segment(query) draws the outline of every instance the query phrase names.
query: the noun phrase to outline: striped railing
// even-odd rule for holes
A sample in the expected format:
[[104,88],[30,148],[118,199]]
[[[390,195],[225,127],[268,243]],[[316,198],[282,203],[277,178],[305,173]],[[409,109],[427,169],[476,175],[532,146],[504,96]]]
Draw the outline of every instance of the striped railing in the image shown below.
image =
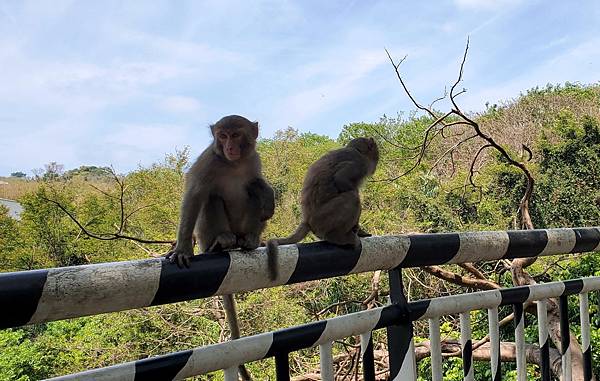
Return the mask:
[[[600,228],[579,228],[518,231],[430,234],[403,236],[370,237],[362,240],[362,250],[350,250],[321,242],[317,243],[282,246],[280,250],[278,279],[269,281],[267,276],[267,260],[263,249],[248,253],[238,252],[199,255],[193,258],[190,269],[181,269],[161,259],[104,264],[0,274],[0,303],[11,306],[11,314],[0,314],[0,328],[10,327],[195,299],[374,270],[389,270],[391,305],[301,326],[213,345],[63,377],[58,379],[136,380],[141,379],[180,379],[221,369],[225,370],[226,379],[236,379],[235,365],[274,356],[278,379],[289,379],[288,353],[318,345],[322,353],[322,379],[332,379],[331,341],[361,334],[365,379],[375,379],[371,337],[372,330],[386,327],[389,355],[389,378],[395,380],[415,379],[416,369],[412,336],[412,321],[429,319],[433,379],[441,379],[441,362],[439,316],[460,313],[462,354],[466,379],[473,379],[470,311],[488,308],[492,357],[491,365],[494,377],[499,377],[500,348],[497,306],[513,305],[515,310],[518,379],[525,380],[525,353],[523,303],[558,297],[561,305],[561,329],[569,333],[566,300],[568,295],[581,294],[581,311],[587,311],[587,293],[600,288],[598,277],[452,296],[407,303],[402,289],[401,268],[438,264],[472,262],[596,251],[600,251]],[[543,303],[537,303],[542,351],[542,374],[549,379],[549,352]],[[591,355],[589,343],[589,316],[582,313],[582,342],[586,356],[587,377],[591,377]],[[569,336],[562,334],[567,339],[561,347],[564,377],[568,381],[570,374]]]
[[[600,276],[581,279],[442,297],[432,299],[409,302],[406,309],[394,304],[282,330],[241,338],[236,340],[71,375],[52,379],[64,381],[121,379],[126,380],[148,379],[160,375],[166,379],[180,379],[225,369],[226,379],[237,380],[237,365],[271,357],[275,357],[278,380],[289,380],[288,353],[302,349],[319,346],[321,363],[321,376],[323,380],[333,380],[333,366],[332,347],[333,341],[360,335],[363,372],[364,380],[375,380],[371,331],[396,325],[405,329],[414,321],[428,320],[431,346],[431,380],[442,380],[442,359],[439,320],[442,316],[459,314],[460,320],[462,353],[465,380],[473,380],[470,311],[486,309],[488,313],[490,339],[492,380],[500,380],[500,344],[498,320],[498,307],[503,306],[514,306],[515,320],[516,361],[519,380],[526,380],[526,369],[523,307],[524,303],[539,301],[538,310],[539,332],[542,364],[540,368],[543,380],[550,380],[550,360],[546,316],[545,301],[550,298],[560,298],[561,308],[566,305],[566,297],[579,294],[581,310],[581,329],[586,369],[590,370],[585,379],[591,379],[591,354],[589,340],[590,328],[588,306],[588,292],[600,290]],[[400,350],[395,352],[400,360],[400,371],[389,379],[395,380],[416,380],[416,371],[414,346],[411,335],[403,335]],[[569,343],[568,338],[562,355],[564,380],[571,380]],[[568,327],[568,315],[561,311],[561,326]]]

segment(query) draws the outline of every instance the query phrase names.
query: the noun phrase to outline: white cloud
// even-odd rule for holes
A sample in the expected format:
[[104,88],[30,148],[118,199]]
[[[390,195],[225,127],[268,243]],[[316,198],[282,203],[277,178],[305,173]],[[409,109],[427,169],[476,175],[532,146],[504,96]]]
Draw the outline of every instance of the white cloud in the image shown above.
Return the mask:
[[518,4],[522,2],[522,0],[454,0],[455,3],[459,8],[467,10],[478,10],[487,11],[498,10],[513,6]]
[[211,70],[233,65],[252,65],[254,61],[252,56],[247,56],[222,47],[217,47],[204,43],[182,40],[176,40],[159,35],[118,28],[111,31],[111,35],[122,45],[126,47],[144,47],[147,57],[157,62],[162,62],[174,66],[185,68],[187,74],[192,74],[198,79],[213,79],[218,70]]
[[[19,170],[28,173],[35,168],[41,168],[45,164],[53,161],[66,164],[69,168],[79,163],[79,151],[86,140],[85,136],[90,132],[83,128],[73,128],[79,125],[79,120],[61,120],[40,126],[34,131],[21,130],[17,131],[10,129],[2,133],[2,139],[0,145],[0,155],[3,159],[3,167],[11,169],[7,173]],[[83,149],[94,149],[87,146]]]
[[163,98],[160,102],[160,107],[165,110],[170,112],[177,113],[191,113],[199,111],[201,109],[201,105],[199,101],[193,97],[181,96],[170,96]]
[[[338,106],[362,93],[363,96],[367,88],[360,86],[361,81],[365,80],[372,72],[388,61],[382,48],[381,50],[371,50],[353,51],[338,55],[336,54],[341,52],[332,52],[323,60],[301,68],[292,73],[291,76],[298,84],[307,83],[313,84],[299,91],[284,98],[274,109],[280,110],[280,115],[295,126],[299,126],[308,118]],[[285,123],[282,119],[273,123],[280,128],[285,127]]]
[[460,102],[466,110],[484,110],[486,102],[495,103],[510,100],[518,97],[520,93],[537,86],[543,87],[549,83],[560,84],[565,82],[580,83],[598,83],[599,79],[597,68],[600,63],[600,52],[597,48],[600,44],[600,38],[592,38],[577,45],[559,55],[550,58],[541,62],[536,66],[531,66],[524,72],[508,81],[488,89],[477,89],[473,92],[468,92]]
[[85,114],[98,111],[110,105],[120,104],[137,95],[142,95],[148,87],[192,73],[185,68],[174,64],[155,62],[118,61],[107,63],[90,63],[82,61],[60,61],[53,59],[40,59],[29,56],[18,43],[0,42],[0,60],[3,64],[0,74],[0,102],[7,104],[15,103],[26,104],[31,109],[44,109],[56,114],[62,114],[66,117],[70,117],[74,114]]
[[[174,5],[167,1],[149,4],[112,2],[102,5],[57,0],[61,4],[33,2],[0,2],[0,175],[6,172],[6,163],[23,163],[23,171],[54,159],[70,167],[83,164],[113,164],[127,166],[159,160],[164,152],[172,152],[174,147],[207,141],[206,125],[225,114],[238,113],[260,120],[262,137],[289,124],[299,128],[335,135],[346,121],[367,120],[413,108],[398,83],[382,47],[388,47],[396,59],[410,53],[400,71],[417,100],[426,103],[438,96],[456,77],[467,33],[473,38],[465,75],[465,85],[472,91],[460,97],[465,109],[482,110],[484,102],[514,97],[532,85],[567,81],[596,82],[600,39],[577,47],[588,33],[597,36],[597,26],[579,14],[591,15],[591,6],[583,5],[570,15],[558,14],[558,9],[537,1],[507,0],[457,0],[423,8],[404,2],[385,2],[375,6],[338,7],[324,4],[269,0],[253,3],[236,0],[224,2],[213,0]],[[559,20],[562,15],[565,22],[555,23],[559,33],[543,33],[529,49],[538,55],[517,65],[520,36],[539,34],[544,20]],[[398,24],[398,15],[428,13],[427,21],[412,18]],[[534,12],[544,12],[545,17],[533,23],[530,18]],[[70,22],[84,18],[86,23]]]
[[125,124],[118,127],[117,131],[104,137],[104,142],[110,145],[140,149],[146,151],[164,150],[167,147],[173,147],[183,142],[187,132],[187,127],[178,125],[160,124]]

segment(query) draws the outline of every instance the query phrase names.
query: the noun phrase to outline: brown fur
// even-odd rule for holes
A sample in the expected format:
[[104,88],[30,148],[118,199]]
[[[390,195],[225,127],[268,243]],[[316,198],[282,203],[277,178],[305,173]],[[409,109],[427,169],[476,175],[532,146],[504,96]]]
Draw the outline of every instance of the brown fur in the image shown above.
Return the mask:
[[267,253],[269,261],[269,274],[271,279],[275,279],[277,275],[277,245],[282,244],[289,244],[299,242],[311,231],[319,238],[338,245],[350,245],[354,247],[360,247],[360,241],[359,237],[369,235],[359,227],[359,220],[361,212],[361,204],[358,190],[364,179],[374,173],[379,159],[379,152],[376,142],[371,138],[356,138],[349,142],[346,147],[329,152],[311,165],[305,177],[301,195],[301,201],[303,220],[294,233],[290,237],[274,239],[267,242]]
[[[214,139],[211,145],[205,149],[187,173],[185,192],[181,206],[180,221],[177,237],[177,245],[165,256],[172,262],[176,263],[180,267],[184,266],[189,267],[194,245],[192,236],[197,237],[200,252],[228,250],[238,247],[249,250],[257,248],[267,220],[274,214],[274,192],[262,176],[261,162],[255,148],[258,131],[258,124],[240,116],[232,115],[223,118],[210,127]],[[239,338],[239,328],[233,295],[223,296],[232,338]],[[245,369],[239,371],[247,373]]]
[[240,116],[232,115],[223,118],[210,127],[214,138],[213,143],[203,152],[192,166],[186,176],[186,188],[182,203],[176,247],[168,255],[172,262],[177,262],[179,266],[189,266],[189,260],[193,255],[193,233],[197,237],[199,246],[201,252],[232,249],[238,247],[249,250],[258,247],[260,243],[260,235],[274,210],[274,192],[262,177],[260,159],[255,149],[258,125]]

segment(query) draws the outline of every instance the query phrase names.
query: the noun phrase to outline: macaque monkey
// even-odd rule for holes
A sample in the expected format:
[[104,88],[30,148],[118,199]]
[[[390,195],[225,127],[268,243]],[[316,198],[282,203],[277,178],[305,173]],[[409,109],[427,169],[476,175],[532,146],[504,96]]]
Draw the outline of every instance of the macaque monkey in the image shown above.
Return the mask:
[[[267,221],[274,214],[274,191],[263,178],[261,172],[261,162],[255,147],[258,134],[258,124],[240,116],[230,115],[223,118],[210,127],[214,139],[211,145],[203,152],[192,166],[186,176],[185,192],[182,201],[176,246],[165,256],[180,267],[189,267],[194,245],[193,235],[197,241],[201,252],[223,251],[238,248],[249,250],[256,249],[260,244],[260,236],[264,229]],[[224,295],[223,300],[232,339],[239,338],[239,328],[233,295]],[[246,371],[241,366],[240,372]]]
[[319,238],[334,244],[359,248],[361,245],[359,237],[370,236],[358,225],[361,212],[361,204],[358,189],[366,177],[372,175],[376,168],[379,158],[378,146],[372,138],[354,138],[343,148],[331,151],[326,154],[310,166],[305,176],[301,193],[302,221],[293,234],[288,237],[269,240],[267,244],[267,251],[269,267],[269,275],[272,281],[277,277],[277,263],[278,245],[296,243],[300,241],[311,231]]

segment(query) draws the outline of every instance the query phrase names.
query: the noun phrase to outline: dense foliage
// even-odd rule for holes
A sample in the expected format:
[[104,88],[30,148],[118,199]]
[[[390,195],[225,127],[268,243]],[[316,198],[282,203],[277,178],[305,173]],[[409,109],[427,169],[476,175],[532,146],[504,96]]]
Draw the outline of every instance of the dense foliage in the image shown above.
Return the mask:
[[[371,135],[379,141],[382,157],[374,178],[363,187],[363,226],[374,234],[505,229],[513,229],[516,209],[524,187],[523,176],[490,152],[474,177],[478,188],[464,186],[468,173],[468,157],[457,156],[454,164],[438,164],[438,158],[452,141],[439,141],[431,145],[423,161],[407,174],[415,162],[413,147],[418,146],[431,118],[399,115],[395,118],[383,117],[378,123],[354,123],[344,126],[337,140],[325,136],[288,129],[258,144],[266,176],[276,191],[276,212],[265,233],[266,238],[288,234],[300,220],[298,197],[305,170],[316,158],[356,136]],[[114,178],[109,168],[87,167],[65,171],[54,162],[35,180],[25,179],[17,172],[9,183],[24,208],[20,221],[13,220],[0,205],[0,271],[13,271],[143,258],[165,252],[169,245],[144,245],[126,240],[99,240],[88,237],[48,198],[59,202],[92,233],[101,234],[121,230],[128,235],[155,240],[174,239],[185,170],[190,161],[190,153],[186,150],[167,156],[163,162]],[[519,145],[511,146],[510,137],[521,133],[534,154],[528,165],[536,180],[531,209],[535,227],[600,226],[600,118],[589,110],[600,109],[598,86],[566,86],[532,90],[513,103],[491,107],[477,119],[513,152],[518,152]],[[202,300],[0,331],[0,380],[33,380],[190,348],[225,339],[227,332],[221,309],[216,300]],[[370,292],[372,274],[363,274],[247,293],[237,296],[243,333],[252,334],[363,309],[361,302]],[[558,264],[549,259],[539,260],[530,271],[535,278],[544,281],[600,274],[600,267],[591,255],[566,260]],[[407,270],[407,275],[417,280],[410,288],[411,300],[456,291],[458,286],[448,285],[417,270]],[[302,351],[302,357],[292,363],[292,371],[302,373],[319,368],[315,351]],[[274,378],[271,361],[252,363],[248,369],[260,379]],[[459,358],[446,361],[447,380],[463,379]],[[474,312],[474,335],[481,338],[488,332],[484,314]],[[449,319],[441,326],[447,337],[458,337],[456,320]],[[595,348],[600,345],[596,302],[592,305]],[[478,363],[476,379],[489,378],[488,364]],[[509,274],[497,273],[494,281],[510,287]],[[512,341],[512,325],[503,327],[502,337]],[[380,304],[384,302],[388,287],[382,276]],[[536,342],[536,329],[527,329],[528,342]],[[515,126],[515,114],[527,121],[526,127]],[[426,358],[418,364],[425,375],[430,363]],[[416,334],[425,339],[427,330],[418,324]],[[578,307],[573,303],[571,317],[578,322]],[[340,344],[334,349],[340,353],[348,348]],[[507,363],[507,372],[515,367]]]

